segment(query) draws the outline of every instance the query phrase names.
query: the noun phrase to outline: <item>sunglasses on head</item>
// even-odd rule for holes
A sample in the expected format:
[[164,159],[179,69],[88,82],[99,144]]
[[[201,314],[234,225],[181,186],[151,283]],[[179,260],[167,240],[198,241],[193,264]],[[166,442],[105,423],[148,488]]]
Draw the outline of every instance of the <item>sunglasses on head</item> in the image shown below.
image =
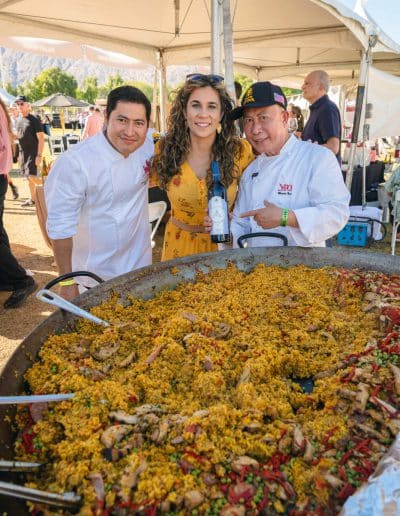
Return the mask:
[[186,76],[186,80],[187,82],[191,82],[206,81],[214,85],[222,83],[224,81],[224,77],[220,75],[213,74],[209,74],[191,73]]

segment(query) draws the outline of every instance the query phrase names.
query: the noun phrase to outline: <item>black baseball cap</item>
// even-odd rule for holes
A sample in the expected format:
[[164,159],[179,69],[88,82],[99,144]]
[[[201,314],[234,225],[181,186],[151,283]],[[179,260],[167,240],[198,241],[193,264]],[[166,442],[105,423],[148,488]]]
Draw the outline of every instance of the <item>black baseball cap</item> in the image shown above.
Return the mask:
[[264,82],[258,82],[249,87],[242,98],[241,106],[236,108],[231,112],[230,117],[235,120],[243,116],[243,112],[245,108],[250,108],[265,107],[277,104],[281,106],[285,109],[287,108],[287,100],[282,90],[279,86],[266,81]]
[[15,102],[19,102],[17,101],[24,102],[28,102],[27,97],[24,95],[19,95],[15,100]]

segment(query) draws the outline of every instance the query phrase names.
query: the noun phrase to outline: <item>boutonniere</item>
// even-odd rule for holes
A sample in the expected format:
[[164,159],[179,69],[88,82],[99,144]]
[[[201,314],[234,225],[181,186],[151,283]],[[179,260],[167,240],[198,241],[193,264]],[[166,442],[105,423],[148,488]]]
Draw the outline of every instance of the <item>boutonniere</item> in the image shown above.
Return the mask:
[[150,160],[146,160],[146,161],[143,167],[143,170],[146,177],[149,178],[151,166],[151,164]]

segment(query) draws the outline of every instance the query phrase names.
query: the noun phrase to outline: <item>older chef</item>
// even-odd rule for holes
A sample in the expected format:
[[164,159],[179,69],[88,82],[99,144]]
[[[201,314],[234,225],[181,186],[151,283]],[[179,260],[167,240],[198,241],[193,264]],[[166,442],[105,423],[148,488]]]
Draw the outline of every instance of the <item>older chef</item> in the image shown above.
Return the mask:
[[[234,209],[231,227],[234,243],[237,247],[237,238],[244,234],[266,230],[272,230],[287,237],[289,246],[325,246],[325,241],[341,230],[348,220],[350,195],[344,184],[340,168],[334,154],[326,148],[302,141],[288,134],[287,124],[288,116],[286,99],[280,87],[268,82],[260,82],[252,85],[244,95],[241,106],[232,111],[232,116],[236,119],[243,116],[244,131],[255,152],[258,156],[245,171],[241,179],[238,196]],[[249,240],[250,246],[271,246],[282,245],[278,239],[261,237]]]

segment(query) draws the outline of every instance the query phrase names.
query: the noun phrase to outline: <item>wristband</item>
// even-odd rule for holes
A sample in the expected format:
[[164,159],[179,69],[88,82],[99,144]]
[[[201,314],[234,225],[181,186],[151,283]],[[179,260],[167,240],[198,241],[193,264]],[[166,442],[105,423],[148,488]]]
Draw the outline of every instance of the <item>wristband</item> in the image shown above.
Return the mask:
[[281,223],[280,225],[284,227],[287,226],[288,219],[289,215],[289,209],[285,208],[283,208],[282,211],[281,219]]
[[59,285],[62,286],[69,286],[76,285],[75,279],[71,278],[71,279],[64,280],[59,282]]

